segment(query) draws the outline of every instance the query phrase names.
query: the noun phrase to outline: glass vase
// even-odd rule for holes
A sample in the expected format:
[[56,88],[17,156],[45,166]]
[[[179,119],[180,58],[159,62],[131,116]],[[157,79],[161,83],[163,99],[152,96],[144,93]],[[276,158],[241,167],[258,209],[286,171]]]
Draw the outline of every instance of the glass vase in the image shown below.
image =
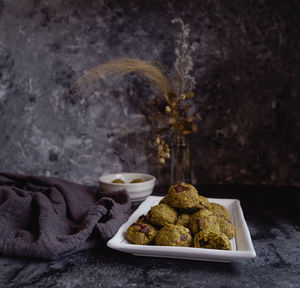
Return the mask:
[[171,147],[171,177],[170,184],[172,185],[184,182],[185,183],[191,184],[191,170],[190,139],[190,135],[175,135]]

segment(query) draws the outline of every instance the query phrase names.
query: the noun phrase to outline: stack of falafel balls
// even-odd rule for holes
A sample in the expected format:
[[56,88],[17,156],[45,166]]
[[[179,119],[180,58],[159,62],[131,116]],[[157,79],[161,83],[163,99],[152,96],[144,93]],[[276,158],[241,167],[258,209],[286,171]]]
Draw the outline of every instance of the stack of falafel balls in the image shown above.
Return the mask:
[[219,204],[210,202],[204,196],[200,196],[194,186],[190,184],[180,183],[170,187],[166,196],[160,201],[158,205],[152,207],[148,214],[140,216],[138,220],[127,229],[126,236],[127,240],[134,244],[145,245],[153,244],[163,246],[172,246],[191,247],[226,250],[231,250],[230,238],[235,237],[235,226],[230,222],[231,216],[225,207]]

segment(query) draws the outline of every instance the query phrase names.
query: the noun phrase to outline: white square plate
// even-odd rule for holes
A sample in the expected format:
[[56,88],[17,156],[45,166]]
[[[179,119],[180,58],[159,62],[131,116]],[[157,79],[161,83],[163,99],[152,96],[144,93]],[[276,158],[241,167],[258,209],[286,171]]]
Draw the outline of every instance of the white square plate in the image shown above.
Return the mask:
[[141,203],[137,210],[131,215],[127,222],[123,224],[113,238],[107,242],[107,246],[113,249],[139,256],[162,257],[195,260],[208,261],[225,262],[236,261],[254,258],[256,255],[245,219],[240,205],[240,201],[236,199],[221,199],[207,198],[211,202],[218,203],[226,207],[232,218],[232,222],[236,228],[236,237],[231,240],[232,250],[223,250],[187,247],[158,246],[154,245],[140,245],[132,244],[125,239],[125,234],[129,226],[135,222],[142,214],[146,214],[151,208],[153,206],[158,204],[163,197],[155,196],[148,196],[145,201]]

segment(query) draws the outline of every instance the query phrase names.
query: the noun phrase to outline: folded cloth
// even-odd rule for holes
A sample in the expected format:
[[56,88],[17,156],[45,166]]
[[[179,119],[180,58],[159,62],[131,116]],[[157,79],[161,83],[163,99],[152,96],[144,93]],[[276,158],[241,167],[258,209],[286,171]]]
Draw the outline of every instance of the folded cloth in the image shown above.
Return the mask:
[[16,174],[0,173],[0,254],[14,256],[24,256],[48,259],[52,259],[72,253],[101,246],[114,235],[122,223],[128,219],[131,205],[126,191],[113,192],[101,192],[94,188],[80,185],[56,178],[20,175]]

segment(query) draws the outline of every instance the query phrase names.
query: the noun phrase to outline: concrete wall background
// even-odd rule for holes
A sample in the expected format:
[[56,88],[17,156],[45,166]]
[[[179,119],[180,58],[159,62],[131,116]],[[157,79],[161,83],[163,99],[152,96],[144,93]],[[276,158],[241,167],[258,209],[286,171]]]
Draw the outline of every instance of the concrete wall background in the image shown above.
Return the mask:
[[103,79],[94,87],[87,92],[88,101],[84,103],[68,94],[68,87],[87,70],[116,57],[135,57],[150,61],[158,61],[170,67],[174,61],[174,44],[178,26],[170,23],[173,18],[180,17],[191,27],[191,39],[195,46],[193,74],[197,81],[196,95],[202,117],[199,127],[199,133],[193,135],[192,141],[193,155],[193,182],[199,184],[233,183],[252,184],[299,185],[299,126],[300,50],[300,1],[223,1],[219,0],[191,1],[138,1],[134,0],[114,1],[59,1],[17,0],[0,1],[0,171],[56,176],[86,184],[95,184],[100,174],[119,171],[140,171],[155,174],[161,183],[169,184],[169,166],[161,167],[157,164],[152,130],[143,112],[143,105],[152,92],[145,81],[132,75],[119,80]]

